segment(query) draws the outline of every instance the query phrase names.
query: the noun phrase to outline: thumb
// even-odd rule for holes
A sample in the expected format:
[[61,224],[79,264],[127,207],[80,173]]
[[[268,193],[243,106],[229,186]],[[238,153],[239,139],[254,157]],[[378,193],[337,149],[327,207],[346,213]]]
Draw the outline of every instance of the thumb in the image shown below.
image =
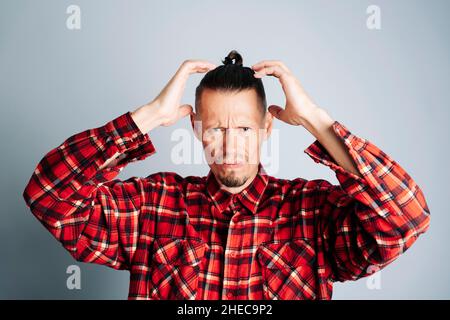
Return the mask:
[[193,112],[193,108],[192,106],[188,104],[183,104],[185,105],[180,106],[178,110],[178,119],[182,118],[192,113]]
[[276,118],[280,120],[282,120],[282,112],[285,110],[279,106],[275,105],[270,105],[268,108],[269,112]]

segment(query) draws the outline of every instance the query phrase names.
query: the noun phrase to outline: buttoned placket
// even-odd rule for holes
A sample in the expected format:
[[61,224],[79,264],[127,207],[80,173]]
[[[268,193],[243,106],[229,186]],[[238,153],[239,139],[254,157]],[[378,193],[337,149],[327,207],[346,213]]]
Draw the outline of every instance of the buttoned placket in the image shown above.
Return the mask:
[[[225,279],[238,279],[238,273],[239,269],[237,264],[231,263],[230,259],[235,260],[239,255],[233,247],[239,248],[242,241],[242,239],[237,239],[234,231],[238,226],[239,221],[239,217],[241,213],[242,208],[239,203],[238,196],[237,194],[234,194],[230,203],[231,217],[229,225],[227,234],[227,238],[225,250],[224,271],[224,280],[222,288],[222,299],[226,300],[230,300],[235,299],[237,294],[236,285],[233,283],[227,283]],[[238,245],[235,244],[239,241]]]

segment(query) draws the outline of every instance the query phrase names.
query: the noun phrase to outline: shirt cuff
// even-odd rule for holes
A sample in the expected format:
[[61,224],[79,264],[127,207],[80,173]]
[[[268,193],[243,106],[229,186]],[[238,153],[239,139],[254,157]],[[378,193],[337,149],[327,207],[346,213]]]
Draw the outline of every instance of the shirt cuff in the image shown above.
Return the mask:
[[131,116],[131,112],[129,111],[125,113],[107,123],[105,126],[107,132],[117,147],[119,153],[126,153],[127,155],[122,161],[122,163],[131,162],[144,159],[156,152],[155,148],[150,138],[148,133],[143,134]]

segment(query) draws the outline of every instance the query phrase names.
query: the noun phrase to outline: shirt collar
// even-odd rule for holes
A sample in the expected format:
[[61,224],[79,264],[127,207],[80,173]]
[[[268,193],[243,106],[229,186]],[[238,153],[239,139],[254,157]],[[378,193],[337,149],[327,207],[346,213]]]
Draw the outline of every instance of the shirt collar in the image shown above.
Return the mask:
[[248,208],[251,213],[255,214],[258,206],[261,200],[268,182],[268,176],[264,168],[259,162],[257,174],[251,183],[243,190],[239,193],[233,194],[224,189],[223,190],[210,169],[206,179],[206,189],[215,206],[222,212],[227,209],[233,199],[238,199],[244,206]]

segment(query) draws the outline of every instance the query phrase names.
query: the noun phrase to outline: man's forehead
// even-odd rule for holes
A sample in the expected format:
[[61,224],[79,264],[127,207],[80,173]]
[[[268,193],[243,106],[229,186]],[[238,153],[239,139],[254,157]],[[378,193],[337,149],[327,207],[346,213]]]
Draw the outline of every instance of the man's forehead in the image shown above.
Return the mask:
[[[231,126],[248,125],[255,124],[259,122],[261,117],[257,109],[255,110],[248,110],[254,108],[251,106],[246,107],[236,108],[235,107],[231,108],[224,107],[219,110],[218,109],[203,113],[200,119],[204,125],[215,125],[226,126],[233,125]],[[210,108],[213,109],[213,107]]]
[[201,98],[203,102],[204,99],[209,100],[218,100],[222,101],[233,100],[251,99],[257,100],[257,94],[254,89],[234,90],[225,90],[223,89],[219,90],[215,90],[207,88],[208,89],[204,89]]
[[202,98],[201,105],[202,113],[207,114],[205,115],[222,117],[224,116],[229,117],[234,115],[247,116],[251,117],[259,111],[259,102],[256,95],[257,94],[253,95],[248,93],[242,94],[233,94],[216,94],[206,95]]

